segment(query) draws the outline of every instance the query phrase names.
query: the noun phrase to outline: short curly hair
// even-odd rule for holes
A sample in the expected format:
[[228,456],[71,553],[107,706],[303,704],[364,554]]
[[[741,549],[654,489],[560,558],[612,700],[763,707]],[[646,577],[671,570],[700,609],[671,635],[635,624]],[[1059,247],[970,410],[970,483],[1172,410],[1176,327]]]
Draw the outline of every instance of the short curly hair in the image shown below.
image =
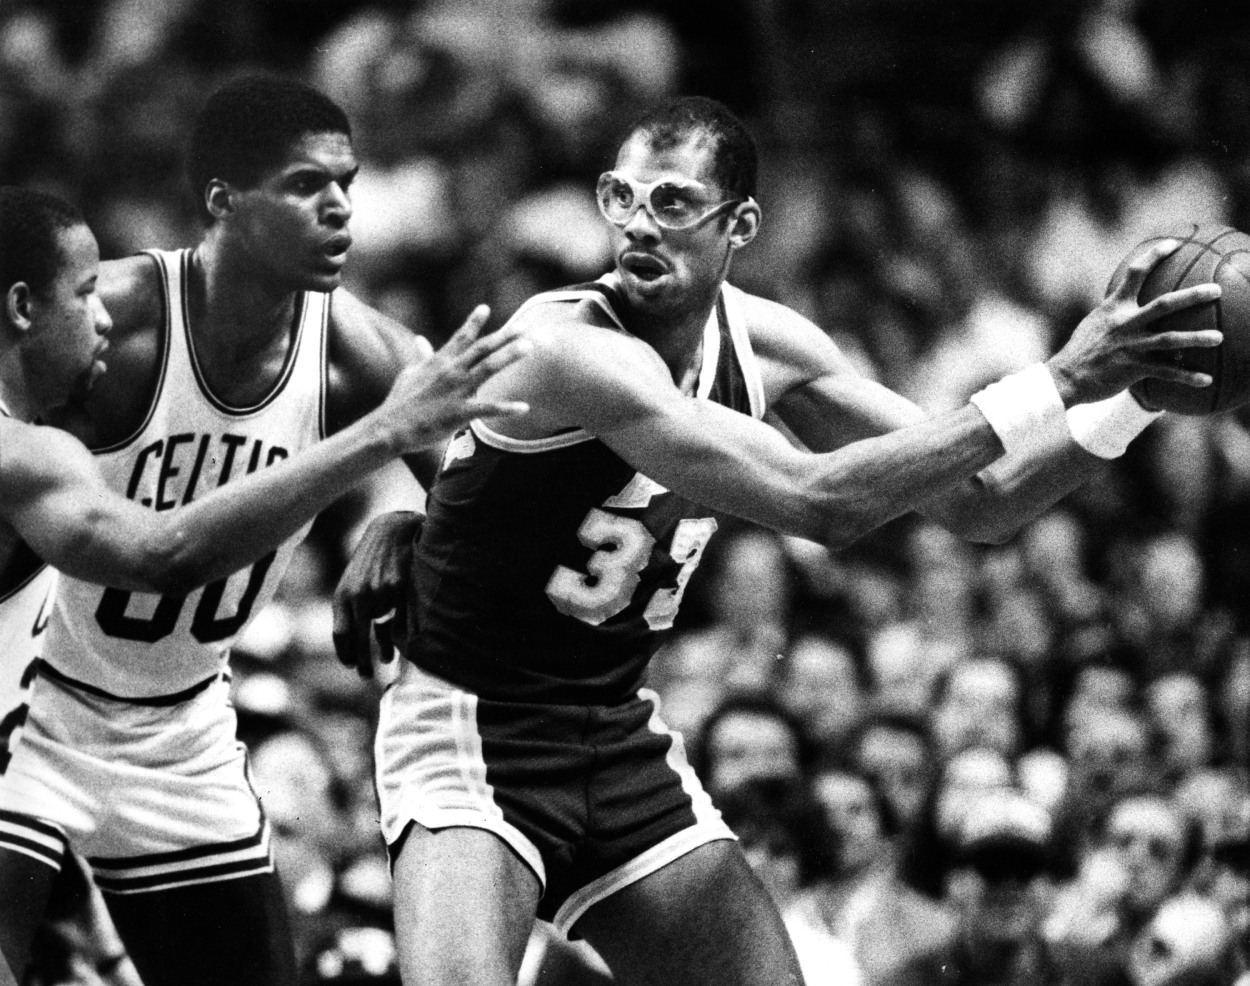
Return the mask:
[[210,180],[219,179],[244,189],[254,187],[268,170],[280,164],[294,143],[309,133],[340,133],[352,138],[351,128],[345,112],[327,96],[301,81],[275,76],[245,76],[226,84],[210,97],[195,121],[186,158],[186,174],[201,217],[208,225],[214,221],[204,202],[204,192]]
[[50,194],[18,187],[0,187],[0,291],[7,293],[14,283],[25,282],[33,294],[42,294],[48,289],[60,271],[66,260],[60,241],[62,232],[85,223],[84,217],[76,207]]
[[657,150],[668,150],[680,145],[694,135],[711,141],[714,156],[713,175],[715,182],[733,197],[744,199],[756,195],[758,164],[758,154],[755,141],[742,122],[723,104],[707,97],[689,96],[671,100],[647,112],[634,122],[626,135],[626,141],[638,133],[645,136],[649,146]]

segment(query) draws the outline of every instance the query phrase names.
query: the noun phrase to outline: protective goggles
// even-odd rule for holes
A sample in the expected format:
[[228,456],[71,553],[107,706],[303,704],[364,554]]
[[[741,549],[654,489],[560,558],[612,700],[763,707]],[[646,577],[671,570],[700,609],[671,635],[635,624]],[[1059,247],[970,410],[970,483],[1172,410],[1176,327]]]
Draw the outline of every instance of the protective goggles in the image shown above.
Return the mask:
[[672,230],[686,230],[699,225],[711,218],[750,199],[733,199],[717,203],[709,202],[712,193],[706,186],[698,182],[664,179],[647,184],[638,183],[620,172],[607,172],[600,176],[597,186],[597,199],[601,213],[610,223],[624,228],[639,207],[644,207],[655,223],[662,228]]

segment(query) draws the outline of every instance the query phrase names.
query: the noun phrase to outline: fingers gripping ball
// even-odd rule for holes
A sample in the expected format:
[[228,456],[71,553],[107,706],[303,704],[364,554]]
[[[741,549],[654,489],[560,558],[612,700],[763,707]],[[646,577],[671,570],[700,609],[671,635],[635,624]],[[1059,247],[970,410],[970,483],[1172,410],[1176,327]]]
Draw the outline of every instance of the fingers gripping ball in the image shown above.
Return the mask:
[[1152,378],[1140,381],[1131,388],[1138,400],[1150,408],[1161,408],[1184,415],[1201,415],[1230,410],[1250,401],[1250,236],[1230,227],[1212,224],[1191,226],[1168,237],[1152,237],[1135,247],[1111,281],[1117,283],[1129,261],[1162,238],[1182,239],[1181,247],[1158,263],[1146,278],[1137,298],[1142,306],[1158,296],[1179,289],[1207,283],[1218,283],[1223,291],[1219,299],[1172,313],[1157,320],[1151,327],[1156,331],[1194,331],[1212,328],[1222,331],[1224,338],[1219,347],[1177,350],[1171,357],[1183,368],[1210,374],[1214,382],[1208,387],[1194,387]]

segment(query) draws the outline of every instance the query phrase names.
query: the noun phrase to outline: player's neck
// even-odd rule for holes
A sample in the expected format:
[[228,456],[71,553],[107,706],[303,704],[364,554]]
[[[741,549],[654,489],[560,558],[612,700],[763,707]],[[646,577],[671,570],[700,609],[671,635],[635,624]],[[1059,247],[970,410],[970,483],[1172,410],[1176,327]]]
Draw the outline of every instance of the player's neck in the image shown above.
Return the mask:
[[660,356],[669,367],[675,383],[682,387],[684,379],[692,373],[697,378],[705,328],[714,309],[720,285],[710,295],[696,304],[684,306],[679,310],[636,309],[626,304],[620,314],[625,328],[632,334],[649,344]]
[[18,420],[25,422],[33,421],[44,409],[37,406],[31,398],[22,368],[19,351],[16,346],[9,346],[0,355],[0,401],[9,415]]
[[187,294],[190,329],[198,354],[203,357],[239,361],[264,352],[288,337],[299,292],[275,287],[258,277],[248,259],[224,248],[211,232],[193,253],[188,275]]

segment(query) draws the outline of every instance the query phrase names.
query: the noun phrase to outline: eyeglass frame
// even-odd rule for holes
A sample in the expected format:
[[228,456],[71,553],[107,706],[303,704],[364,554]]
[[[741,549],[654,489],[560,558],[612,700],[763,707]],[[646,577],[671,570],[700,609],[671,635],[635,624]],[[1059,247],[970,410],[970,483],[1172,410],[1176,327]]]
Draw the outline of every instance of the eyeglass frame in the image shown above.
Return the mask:
[[[639,208],[644,208],[656,226],[662,229],[681,232],[695,229],[725,210],[746,203],[756,204],[753,197],[730,199],[722,201],[688,224],[675,226],[661,220],[651,202],[651,195],[656,188],[669,183],[680,188],[709,188],[704,183],[686,179],[661,178],[649,183],[641,183],[618,171],[613,170],[601,173],[596,184],[596,202],[604,219],[618,228],[624,228],[633,218]],[[635,202],[624,219],[619,221],[610,217],[606,211],[600,191],[605,179],[619,180],[628,186],[635,197]]]

